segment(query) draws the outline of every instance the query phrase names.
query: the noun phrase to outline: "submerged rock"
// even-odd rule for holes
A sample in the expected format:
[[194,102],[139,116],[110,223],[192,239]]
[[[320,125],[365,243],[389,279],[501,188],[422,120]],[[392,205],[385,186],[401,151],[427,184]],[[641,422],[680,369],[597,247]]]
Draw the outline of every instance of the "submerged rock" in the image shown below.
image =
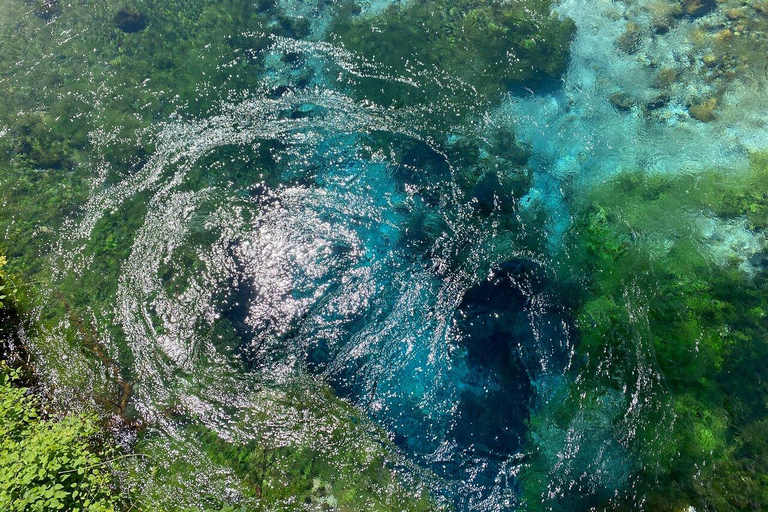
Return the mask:
[[689,107],[689,112],[693,118],[703,122],[709,122],[715,120],[715,109],[717,105],[717,98],[710,98],[700,103],[694,104]]
[[653,98],[644,105],[647,110],[654,110],[659,109],[665,107],[669,104],[670,100],[669,95],[665,94],[659,94]]
[[610,95],[608,98],[609,102],[617,109],[621,111],[629,111],[635,104],[635,102],[631,96],[625,92],[621,91]]
[[653,28],[657,33],[661,34],[665,33],[671,29],[675,22],[675,17],[680,15],[682,11],[681,5],[677,3],[671,3],[661,0],[655,0],[647,4],[645,8],[651,16]]
[[717,5],[717,0],[682,0],[682,9],[683,13],[689,16],[696,17],[702,16],[713,10]]
[[667,88],[672,86],[676,81],[678,76],[676,70],[672,68],[668,67],[662,67],[659,71],[656,77],[656,85],[661,88]]
[[145,29],[149,23],[144,13],[138,11],[134,11],[127,8],[123,8],[115,15],[114,22],[115,26],[124,32],[129,33],[139,32]]
[[619,49],[628,54],[635,53],[639,48],[641,41],[641,27],[635,23],[629,22],[626,27],[626,30],[616,39],[616,44]]

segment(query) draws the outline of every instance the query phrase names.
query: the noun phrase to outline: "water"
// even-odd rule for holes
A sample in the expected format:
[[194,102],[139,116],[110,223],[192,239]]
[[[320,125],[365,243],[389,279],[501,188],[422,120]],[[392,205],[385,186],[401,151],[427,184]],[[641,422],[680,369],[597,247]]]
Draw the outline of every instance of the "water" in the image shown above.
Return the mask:
[[[315,457],[306,504],[373,509],[367,500],[431,494],[432,505],[465,510],[586,510],[614,500],[643,508],[652,464],[664,465],[666,433],[653,434],[654,425],[684,416],[671,402],[694,394],[669,382],[655,339],[652,290],[642,275],[627,286],[620,304],[632,325],[627,359],[616,359],[607,347],[603,364],[591,360],[585,315],[602,289],[584,259],[584,208],[618,175],[712,178],[705,172],[745,173],[752,155],[768,149],[765,86],[761,71],[767,21],[744,7],[724,5],[686,15],[688,2],[513,2],[500,7],[514,13],[516,30],[502,33],[466,72],[462,52],[482,39],[470,31],[488,29],[488,14],[470,2],[433,1],[431,15],[385,2],[149,2],[128,6],[149,19],[147,27],[129,34],[113,26],[117,4],[2,1],[0,44],[10,49],[2,61],[4,106],[0,135],[10,146],[4,159],[4,248],[31,282],[40,280],[36,315],[45,328],[32,340],[42,371],[73,404],[114,392],[115,381],[132,383],[129,405],[118,415],[146,426],[134,440],[172,461],[178,486],[149,482],[135,484],[166,508],[239,502],[257,507],[292,481],[263,477],[258,492],[248,488],[239,466],[217,458],[215,443],[278,450],[311,446]],[[680,228],[645,224],[615,206],[642,248],[650,231],[650,261],[675,257],[674,243],[691,238],[721,268],[736,260],[745,276],[759,275],[766,236],[747,219],[721,221],[690,200],[691,221]],[[338,488],[369,477],[352,451],[387,473],[354,499]],[[81,346],[91,331],[113,365],[107,369]],[[281,510],[301,506],[286,495],[269,505]]]

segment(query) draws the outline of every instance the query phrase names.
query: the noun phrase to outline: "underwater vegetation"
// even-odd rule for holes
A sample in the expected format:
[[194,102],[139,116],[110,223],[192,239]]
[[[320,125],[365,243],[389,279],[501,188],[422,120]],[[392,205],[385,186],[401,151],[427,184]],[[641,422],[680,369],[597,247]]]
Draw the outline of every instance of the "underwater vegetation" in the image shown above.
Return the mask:
[[[330,28],[330,39],[382,69],[379,73],[402,78],[394,81],[364,80],[352,91],[381,105],[397,109],[435,103],[446,124],[432,122],[436,134],[466,117],[477,113],[477,104],[497,104],[504,93],[514,89],[542,89],[557,83],[569,63],[569,43],[575,31],[574,23],[553,13],[551,0],[500,1],[452,0],[427,0],[415,2],[391,3],[384,11],[371,14],[362,11],[351,1],[342,3],[335,21]],[[424,81],[425,75],[434,77]]]
[[[393,3],[383,12],[373,15],[343,16],[330,30],[346,47],[399,73],[419,67],[439,70],[445,75],[460,79],[493,101],[503,92],[513,87],[539,88],[548,81],[559,79],[567,66],[569,43],[575,28],[572,21],[560,18],[551,12],[552,2],[548,0],[528,0],[515,2],[463,0],[456,1],[428,0],[420,2]],[[350,2],[348,9],[354,12],[354,4]]]
[[[734,167],[702,169],[688,161],[664,170],[671,144],[654,149],[683,131],[704,148],[736,139],[741,116],[760,127],[761,111],[739,113],[733,103],[764,59],[766,3],[702,0],[582,3],[576,0],[251,1],[237,0],[0,0],[0,255],[0,347],[7,365],[33,371],[28,383],[2,365],[0,394],[0,505],[3,510],[366,511],[490,510],[727,512],[768,509],[768,384],[765,369],[768,353],[768,155],[752,150],[748,171],[738,166],[748,149],[766,145],[759,129],[724,156]],[[644,137],[608,144],[612,159],[638,150],[637,167],[606,163],[598,170],[589,149],[603,142],[585,127],[608,118],[617,124],[599,129],[616,133],[642,124]],[[583,33],[604,37],[575,68],[572,44],[584,49]],[[573,141],[584,130],[584,149]]]
[[[133,449],[136,453],[147,454],[148,458],[133,459],[117,468],[123,476],[123,492],[143,509],[177,511],[200,510],[265,510],[284,511],[308,509],[313,510],[383,511],[396,510],[410,511],[449,510],[435,502],[424,489],[405,487],[393,470],[398,463],[386,445],[390,442],[352,407],[339,399],[327,385],[308,380],[285,391],[279,399],[302,413],[303,419],[288,427],[297,433],[317,418],[319,427],[306,442],[289,442],[274,435],[275,424],[271,431],[264,428],[251,440],[242,443],[224,439],[214,431],[180,411],[170,412],[182,427],[185,436],[196,440],[193,449],[187,441],[169,445],[150,428]],[[195,496],[182,487],[199,479],[201,459],[230,474],[238,492],[236,504],[232,505],[234,487],[219,487],[221,494]],[[267,426],[277,418],[275,409],[261,411],[262,419],[253,423],[249,427]],[[158,464],[163,460],[171,460],[170,464]]]
[[[560,510],[586,509],[599,510],[633,510],[639,498],[650,510],[677,511],[692,506],[697,510],[761,510],[768,506],[768,479],[765,469],[768,432],[768,387],[761,366],[768,356],[767,287],[768,271],[764,233],[768,203],[768,161],[764,154],[756,154],[748,173],[733,175],[715,171],[678,176],[624,172],[592,191],[581,201],[570,243],[585,276],[585,288],[575,314],[579,337],[575,353],[575,376],[531,417],[529,440],[536,450],[522,478],[531,509]],[[554,455],[568,446],[568,436],[586,436],[564,461]],[[565,490],[563,482],[578,474],[578,486]],[[557,495],[554,505],[540,496]],[[728,225],[729,229],[713,230],[713,225]],[[593,478],[594,473],[608,475],[608,479]],[[592,435],[613,440],[597,441]],[[615,427],[626,422],[627,430]]]

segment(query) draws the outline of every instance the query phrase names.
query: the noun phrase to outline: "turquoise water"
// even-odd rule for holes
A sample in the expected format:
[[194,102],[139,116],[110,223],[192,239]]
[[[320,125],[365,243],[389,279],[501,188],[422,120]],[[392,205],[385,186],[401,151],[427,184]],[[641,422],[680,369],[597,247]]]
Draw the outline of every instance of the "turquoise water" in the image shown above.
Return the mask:
[[[670,510],[736,510],[696,487],[704,465],[727,468],[744,437],[736,424],[765,429],[762,355],[766,227],[761,220],[767,191],[744,181],[768,147],[768,98],[764,73],[768,9],[758,2],[564,0],[516,2],[321,2],[301,1],[57,2],[1,0],[2,169],[4,250],[12,268],[28,282],[34,317],[42,326],[28,338],[42,373],[62,400],[76,408],[98,407],[144,428],[124,431],[124,443],[157,451],[157,460],[124,471],[148,472],[152,463],[170,473],[170,482],[137,481],[158,509],[233,504],[259,509],[399,510],[407,505],[371,505],[370,496],[430,496],[431,509],[478,510],[666,510],[652,490],[659,481],[683,482],[665,499]],[[216,457],[210,437],[231,446],[310,447],[317,452],[304,505],[288,497],[266,505],[268,491],[249,488],[241,467]],[[376,482],[349,498],[342,488],[359,463],[348,452],[375,457],[398,484]],[[97,398],[114,392],[115,382],[132,382],[129,405],[117,411]],[[756,375],[755,389],[736,391],[728,376],[748,368]],[[660,306],[697,298],[704,289],[711,295],[675,314]],[[82,346],[93,332],[111,365]],[[694,349],[666,350],[684,328]],[[263,478],[263,488],[290,488],[288,469],[283,480]],[[755,454],[754,477],[765,490],[765,468]],[[673,368],[701,368],[703,375],[679,378]],[[747,333],[739,339],[707,337],[713,331]],[[745,356],[736,349],[748,338],[757,345]],[[695,308],[710,302],[725,305],[716,313]],[[730,209],[712,198],[737,195]],[[728,408],[737,394],[743,409]]]

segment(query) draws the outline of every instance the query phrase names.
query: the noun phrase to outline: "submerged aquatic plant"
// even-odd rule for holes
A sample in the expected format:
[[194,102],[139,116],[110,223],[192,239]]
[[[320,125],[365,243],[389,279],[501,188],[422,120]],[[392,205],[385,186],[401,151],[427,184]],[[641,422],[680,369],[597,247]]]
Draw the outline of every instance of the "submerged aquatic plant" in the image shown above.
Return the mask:
[[391,4],[383,13],[372,15],[342,15],[331,30],[346,47],[399,73],[418,68],[437,69],[449,76],[459,78],[493,100],[502,92],[513,86],[536,88],[547,81],[559,79],[568,64],[569,44],[575,28],[572,21],[561,18],[552,12],[553,3],[549,0],[484,1],[472,0],[428,0],[424,1]]
[[[638,499],[657,511],[677,511],[693,505],[697,510],[742,510],[746,503],[758,510],[768,506],[768,475],[764,466],[768,451],[760,439],[768,438],[766,385],[754,363],[768,359],[768,327],[766,323],[768,268],[764,263],[765,246],[763,216],[768,200],[768,170],[764,155],[754,155],[749,173],[738,175],[714,172],[676,177],[626,172],[587,194],[572,235],[573,251],[580,254],[587,287],[576,310],[579,337],[574,378],[558,391],[555,400],[541,405],[531,421],[529,437],[534,454],[523,476],[526,500],[534,507],[552,502],[556,510],[571,510],[575,499],[596,510],[629,510]],[[755,238],[754,252],[738,253],[745,246],[738,238],[733,246],[716,247],[707,227],[713,221],[744,226],[732,236]],[[569,436],[596,432],[603,445],[599,460],[581,454],[561,461],[559,455],[572,449],[586,450],[591,434],[569,447]],[[570,491],[558,486],[584,471],[591,476]],[[549,493],[555,502],[538,498]]]
[[[627,171],[588,192],[574,190],[558,203],[561,167],[588,167],[588,156],[560,147],[554,172],[541,152],[541,134],[571,131],[576,89],[556,91],[569,62],[575,26],[552,0],[414,0],[363,13],[360,2],[326,2],[175,0],[167,2],[0,0],[0,175],[3,204],[0,226],[13,271],[42,284],[32,294],[39,328],[28,334],[45,375],[70,395],[142,425],[134,448],[155,458],[127,458],[118,465],[132,503],[149,510],[432,510],[444,508],[554,510],[737,510],[766,508],[765,344],[768,189],[766,155],[755,155],[748,177],[714,172],[674,177]],[[689,87],[690,104],[665,93],[642,103],[625,91],[609,96],[611,115],[627,117],[675,109],[714,124],[727,115],[725,93]],[[659,34],[713,17],[715,2],[685,1],[646,5]],[[658,72],[657,86],[669,90],[692,72],[688,57],[662,63],[634,56],[647,34],[642,26],[628,24],[618,46]],[[536,110],[566,118],[539,134],[538,117],[500,121],[494,108],[524,88],[535,94]],[[731,71],[726,30],[696,72],[718,76]],[[576,219],[563,229],[564,250],[548,239],[549,212],[571,209]],[[551,342],[557,357],[530,363],[526,345]],[[579,337],[564,377],[558,363],[574,325]],[[550,263],[561,272],[563,283],[537,282]],[[71,427],[95,434],[95,419],[73,416]],[[92,450],[88,435],[70,439],[77,449]],[[627,4],[607,2],[618,19]]]
[[383,11],[373,14],[362,12],[353,1],[342,2],[330,30],[330,38],[365,61],[377,71],[362,74],[354,80],[350,92],[356,97],[393,109],[422,109],[434,137],[440,138],[470,117],[499,102],[507,92],[514,90],[540,90],[556,84],[568,65],[570,41],[575,31],[574,23],[552,12],[553,2],[549,0],[482,1],[472,0],[426,0],[391,4]]

